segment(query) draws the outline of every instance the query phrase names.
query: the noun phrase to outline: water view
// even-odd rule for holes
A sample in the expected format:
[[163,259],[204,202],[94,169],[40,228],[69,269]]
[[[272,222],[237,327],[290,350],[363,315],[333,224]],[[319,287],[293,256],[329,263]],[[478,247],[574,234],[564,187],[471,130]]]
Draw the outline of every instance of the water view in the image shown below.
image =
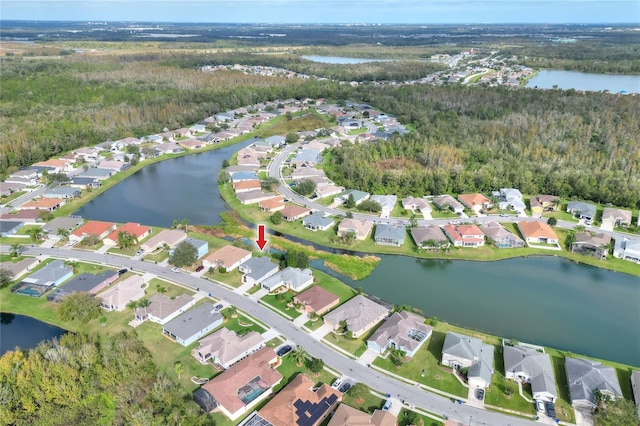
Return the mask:
[[627,75],[599,74],[560,70],[542,70],[529,81],[525,87],[534,88],[552,89],[555,86],[560,89],[571,89],[587,91],[608,91],[611,93],[625,92],[630,93],[640,93],[640,75]]
[[18,347],[22,349],[30,349],[36,347],[39,343],[53,338],[62,336],[66,331],[60,328],[40,321],[30,317],[5,313],[0,313],[0,356]]
[[562,258],[549,256],[518,258],[494,262],[431,260],[421,260],[408,257],[385,255],[373,274],[361,281],[354,282],[344,277],[340,278],[357,288],[395,304],[407,304],[420,309],[426,314],[457,325],[470,327],[496,335],[633,365],[640,366],[640,283],[637,277],[572,262]]
[[380,62],[391,61],[388,59],[375,59],[355,58],[347,57],[325,56],[307,55],[303,55],[302,58],[315,62],[325,63],[332,64],[357,64],[373,62]]
[[251,142],[244,142],[232,146],[164,161],[147,166],[95,198],[74,213],[87,219],[120,222],[135,222],[153,226],[170,227],[174,219],[188,218],[191,224],[215,225],[221,221],[219,214],[225,211],[225,205],[221,199],[217,184],[217,179],[223,160],[228,159],[237,151]]

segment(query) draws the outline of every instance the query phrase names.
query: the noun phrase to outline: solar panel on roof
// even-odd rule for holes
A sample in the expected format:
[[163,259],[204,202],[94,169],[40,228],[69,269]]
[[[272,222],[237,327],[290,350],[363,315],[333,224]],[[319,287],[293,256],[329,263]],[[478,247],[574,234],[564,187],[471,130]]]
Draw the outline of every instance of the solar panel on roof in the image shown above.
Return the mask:
[[337,400],[337,395],[331,394],[330,396],[322,399],[319,403],[315,404],[308,401],[304,401],[298,400],[293,403],[296,408],[296,414],[298,418],[297,423],[298,426],[312,426],[322,417]]

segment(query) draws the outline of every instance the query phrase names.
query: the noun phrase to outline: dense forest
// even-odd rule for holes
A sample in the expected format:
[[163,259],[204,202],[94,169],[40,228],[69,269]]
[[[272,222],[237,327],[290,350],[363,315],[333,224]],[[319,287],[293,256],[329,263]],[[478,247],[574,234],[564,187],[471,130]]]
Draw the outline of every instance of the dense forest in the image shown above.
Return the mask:
[[579,198],[629,207],[640,207],[640,101],[637,97],[569,91],[553,91],[494,89],[452,86],[410,86],[375,92],[360,90],[361,98],[380,109],[397,114],[401,122],[413,123],[417,131],[389,141],[366,145],[346,145],[334,150],[327,171],[330,177],[341,185],[367,191],[396,194],[400,196],[482,191],[487,192],[502,187],[515,187],[527,194],[548,193],[564,197]]
[[158,373],[148,352],[134,334],[124,333],[99,339],[78,334],[68,333],[57,340],[39,344],[35,349],[27,351],[9,351],[0,358],[0,423],[8,425],[170,425],[199,425],[212,424],[193,401],[186,401],[182,390],[167,377]]

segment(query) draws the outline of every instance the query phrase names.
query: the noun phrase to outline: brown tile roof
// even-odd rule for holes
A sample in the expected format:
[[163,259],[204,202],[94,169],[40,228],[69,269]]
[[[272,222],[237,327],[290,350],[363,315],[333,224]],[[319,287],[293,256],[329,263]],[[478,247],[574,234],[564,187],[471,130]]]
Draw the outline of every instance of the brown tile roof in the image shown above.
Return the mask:
[[282,206],[284,206],[284,198],[281,196],[277,196],[266,200],[265,200],[259,203],[260,208],[268,210]]
[[238,390],[252,380],[258,376],[267,386],[271,387],[280,382],[283,377],[278,371],[272,368],[271,363],[277,359],[277,355],[271,347],[265,347],[245,358],[234,365],[202,386],[216,401],[228,411],[232,413],[237,411],[245,405],[243,401],[238,397]]
[[343,403],[336,410],[327,426],[395,426],[397,423],[397,418],[388,411],[378,410],[374,411],[373,415],[358,410]]
[[20,210],[14,213],[10,213],[4,214],[0,217],[1,220],[6,220],[10,221],[22,219],[37,219],[41,211],[37,209],[33,209],[31,210]]
[[479,193],[473,194],[460,194],[458,197],[459,200],[468,207],[472,207],[476,205],[482,205],[487,204],[491,202],[487,197]]
[[310,209],[296,205],[289,205],[282,210],[281,213],[284,218],[295,218],[305,214],[310,213]]
[[242,181],[234,182],[233,185],[234,191],[240,190],[243,189],[260,189],[261,185],[259,180],[250,180],[246,181]]
[[536,238],[559,239],[555,233],[550,226],[546,223],[538,221],[522,221],[518,223],[518,227],[522,233],[525,238]]
[[65,201],[59,198],[42,198],[31,201],[27,203],[22,206],[24,208],[51,208],[59,205]]
[[106,238],[114,241],[118,241],[118,234],[121,232],[126,232],[133,235],[137,238],[139,238],[150,231],[151,229],[150,227],[142,225],[135,223],[129,222],[119,227],[107,236]]
[[[294,379],[267,403],[258,413],[263,419],[268,421],[274,426],[293,426],[301,424],[299,414],[307,416],[312,415],[319,420],[313,423],[307,422],[303,423],[307,426],[314,426],[320,424],[324,418],[328,415],[342,398],[342,394],[326,384],[322,384],[316,391],[313,391],[314,382],[308,375],[300,373]],[[307,402],[308,408],[314,412],[305,411],[300,414],[295,405],[296,401],[300,401]],[[335,399],[333,403],[329,403],[328,399],[331,395],[335,395]]]
[[206,259],[209,263],[222,265],[223,267],[228,268],[236,263],[248,255],[251,255],[251,252],[241,248],[229,245],[227,245],[217,250],[209,255]]
[[295,296],[294,299],[297,303],[301,303],[310,307],[315,312],[323,311],[328,307],[339,301],[339,297],[327,290],[317,285],[316,285]]

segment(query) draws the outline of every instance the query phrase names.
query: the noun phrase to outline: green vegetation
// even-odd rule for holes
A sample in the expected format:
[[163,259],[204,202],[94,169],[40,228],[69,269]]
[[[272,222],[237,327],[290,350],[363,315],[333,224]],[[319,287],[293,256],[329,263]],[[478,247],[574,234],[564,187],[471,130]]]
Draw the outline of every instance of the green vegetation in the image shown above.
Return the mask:
[[[356,358],[362,355],[367,349],[366,340],[373,332],[372,329],[370,333],[366,333],[361,336],[357,338],[353,338],[346,335],[340,335],[332,332],[323,338],[328,342],[341,348],[351,354],[355,356]],[[346,334],[350,334],[348,330]]]
[[293,132],[300,132],[313,130],[321,128],[335,126],[338,122],[325,115],[321,115],[314,111],[310,112],[307,110],[302,112],[303,115],[301,115],[291,120],[280,120],[273,125],[260,130],[257,134],[261,137],[267,137],[277,135],[284,135]]
[[169,263],[178,267],[183,267],[192,265],[196,262],[198,253],[196,247],[191,244],[187,242],[182,242],[176,246],[172,254],[169,258]]
[[301,312],[294,307],[293,301],[294,293],[290,291],[280,293],[270,294],[265,295],[261,300],[265,303],[274,308],[282,313],[287,317],[296,318],[301,315]]

